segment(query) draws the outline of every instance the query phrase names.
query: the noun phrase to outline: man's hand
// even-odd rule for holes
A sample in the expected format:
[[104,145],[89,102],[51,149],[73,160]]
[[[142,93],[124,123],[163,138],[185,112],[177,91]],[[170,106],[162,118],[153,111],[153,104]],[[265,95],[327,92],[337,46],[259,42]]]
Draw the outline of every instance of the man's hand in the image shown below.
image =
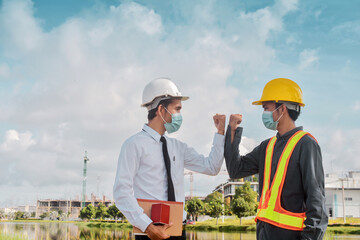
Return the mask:
[[151,240],[158,240],[167,239],[171,237],[167,234],[166,234],[165,230],[173,225],[172,223],[163,225],[154,225],[152,222],[147,228],[145,231],[145,232]]
[[242,115],[240,114],[231,114],[230,116],[229,125],[231,128],[231,141],[232,143],[234,138],[235,132],[237,128],[240,124],[242,121]]
[[224,135],[225,129],[225,124],[226,116],[222,114],[217,114],[213,116],[214,123],[218,131],[218,134]]

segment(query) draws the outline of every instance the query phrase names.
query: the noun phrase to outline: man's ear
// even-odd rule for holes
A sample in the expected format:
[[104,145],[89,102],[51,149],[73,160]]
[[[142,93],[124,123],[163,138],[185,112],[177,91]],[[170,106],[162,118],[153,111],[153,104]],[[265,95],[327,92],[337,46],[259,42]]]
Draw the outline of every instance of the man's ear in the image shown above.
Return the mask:
[[283,113],[287,113],[288,111],[288,110],[285,104],[282,104],[281,109],[282,107]]
[[162,105],[159,105],[156,112],[156,116],[161,116],[161,114],[162,116],[161,111],[163,107]]

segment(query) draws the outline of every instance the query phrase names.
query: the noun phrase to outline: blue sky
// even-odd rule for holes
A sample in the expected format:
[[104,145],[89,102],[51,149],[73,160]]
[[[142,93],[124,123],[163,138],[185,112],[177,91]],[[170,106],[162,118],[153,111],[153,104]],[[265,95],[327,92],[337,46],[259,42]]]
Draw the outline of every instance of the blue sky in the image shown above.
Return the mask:
[[[261,121],[262,108],[250,104],[258,99],[266,82],[276,77],[287,77],[297,82],[303,90],[305,107],[297,123],[316,137],[321,145],[325,172],[360,171],[360,129],[358,121],[360,117],[359,77],[360,73],[360,20],[357,10],[360,6],[358,1],[310,1],[292,0],[258,1],[158,1],[2,0],[0,8],[0,165],[0,207],[21,204],[33,204],[37,198],[73,198],[81,193],[82,155],[87,149],[90,160],[88,174],[88,192],[96,193],[99,175],[101,192],[111,197],[117,159],[121,145],[125,139],[140,130],[146,119],[146,111],[140,107],[142,90],[146,83],[159,76],[170,76],[184,93],[190,96],[190,100],[183,103],[184,122],[180,131],[173,135],[204,154],[209,152],[215,130],[211,116],[216,113],[243,113],[244,138],[240,149],[243,154],[275,133],[264,128]],[[194,187],[196,195],[207,195],[217,184],[228,179],[226,175],[211,177],[196,174]],[[186,193],[190,190],[186,176]]]

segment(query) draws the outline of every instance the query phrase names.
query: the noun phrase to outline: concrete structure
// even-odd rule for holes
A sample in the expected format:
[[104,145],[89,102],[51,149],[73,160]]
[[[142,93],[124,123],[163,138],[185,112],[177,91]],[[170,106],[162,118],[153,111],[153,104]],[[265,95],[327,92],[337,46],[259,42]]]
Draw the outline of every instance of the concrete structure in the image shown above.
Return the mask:
[[[36,212],[36,217],[40,217],[40,215],[46,212],[57,211],[57,212],[60,210],[65,213],[69,213],[69,218],[78,218],[80,213],[80,211],[82,208],[82,201],[78,200],[52,200],[48,199],[46,200],[39,200],[37,201]],[[106,199],[105,195],[104,197],[103,195],[103,199],[98,199],[93,195],[92,194],[91,200],[86,200],[85,202],[85,206],[88,206],[90,204],[94,205],[96,207],[101,203],[102,203],[107,207],[111,206],[114,202],[110,200]]]
[[250,185],[252,189],[256,192],[259,190],[258,183],[254,177],[253,176],[249,176],[251,177],[248,177],[240,179],[228,179],[228,181],[217,186],[213,192],[217,191],[224,194],[224,200],[227,205],[231,205],[230,204],[235,194],[235,189],[244,185],[245,182],[250,182]]
[[25,205],[25,206],[10,207],[4,208],[0,208],[0,211],[2,211],[6,214],[10,213],[11,212],[15,213],[15,212],[19,211],[23,212],[27,212],[31,213],[36,211],[36,206]]
[[347,173],[342,176],[335,174],[326,174],[325,183],[326,206],[326,210],[330,218],[344,217],[344,211],[345,213],[345,217],[353,217],[360,218],[360,171],[352,171]]
[[[360,171],[351,171],[341,176],[336,174],[326,174],[325,178],[325,182],[326,210],[330,218],[340,218],[344,217],[344,211],[345,213],[345,217],[351,217],[360,218]],[[254,181],[252,177],[236,180],[230,179],[225,183],[223,183],[216,187],[214,191],[217,191],[224,194],[224,199],[226,204],[230,205],[234,195],[236,187],[239,187],[243,185],[245,181],[250,181],[251,186],[254,191],[258,192],[258,182]]]

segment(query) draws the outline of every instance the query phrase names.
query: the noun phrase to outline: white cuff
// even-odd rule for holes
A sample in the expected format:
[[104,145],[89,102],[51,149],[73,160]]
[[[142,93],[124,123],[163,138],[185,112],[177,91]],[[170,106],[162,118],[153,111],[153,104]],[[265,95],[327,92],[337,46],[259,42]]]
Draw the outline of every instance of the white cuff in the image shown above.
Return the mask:
[[135,227],[139,228],[142,232],[146,232],[145,231],[147,228],[152,222],[152,220],[145,214],[141,214],[139,218],[135,220],[136,224]]
[[225,139],[225,135],[220,134],[216,133],[215,133],[213,141],[213,145],[225,146],[224,145]]

